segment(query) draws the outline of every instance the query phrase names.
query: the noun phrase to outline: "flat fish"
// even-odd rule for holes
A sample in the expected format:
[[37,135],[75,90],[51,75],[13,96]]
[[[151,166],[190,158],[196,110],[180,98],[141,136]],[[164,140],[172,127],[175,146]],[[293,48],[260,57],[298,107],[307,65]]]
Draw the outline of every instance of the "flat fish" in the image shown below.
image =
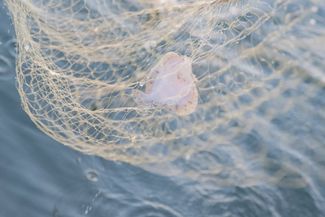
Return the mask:
[[146,105],[162,107],[163,108],[174,112],[178,115],[183,116],[191,114],[196,110],[198,103],[198,93],[196,85],[196,80],[195,76],[192,72],[192,63],[191,59],[185,56],[181,56],[174,52],[167,52],[161,59],[150,71],[146,81],[145,92],[141,92],[137,95],[138,101]]

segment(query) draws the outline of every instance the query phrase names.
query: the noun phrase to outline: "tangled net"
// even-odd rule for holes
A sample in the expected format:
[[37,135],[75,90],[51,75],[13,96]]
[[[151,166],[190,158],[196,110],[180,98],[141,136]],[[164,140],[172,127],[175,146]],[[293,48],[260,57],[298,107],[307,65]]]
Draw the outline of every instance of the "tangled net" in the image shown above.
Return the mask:
[[[324,87],[325,80],[324,73],[324,17],[320,14],[324,8],[320,0],[261,0],[181,0],[167,1],[131,0],[123,1],[101,0],[6,0],[8,7],[12,13],[18,41],[17,73],[18,87],[24,109],[38,127],[56,140],[82,152],[101,156],[107,159],[127,162],[138,165],[171,162],[175,165],[188,164],[190,169],[179,169],[190,173],[221,174],[226,164],[230,175],[241,169],[240,177],[248,181],[245,167],[254,167],[248,161],[267,167],[277,161],[268,159],[269,146],[296,148],[297,141],[308,141],[312,150],[319,150],[324,134],[324,126],[315,134],[303,134],[303,139],[296,135],[305,128],[298,123],[308,124],[312,119],[309,114],[313,111],[323,120],[325,116],[316,104],[309,103]],[[167,52],[173,52],[191,59],[199,96],[198,105],[194,113],[186,116],[180,116],[159,106],[147,106],[135,100],[135,92],[145,91],[149,72]],[[299,117],[290,122],[284,114],[291,114],[298,109]],[[257,150],[249,155],[246,147],[254,145]],[[297,127],[298,131],[291,131],[291,127]],[[226,154],[231,160],[222,159]],[[287,161],[287,169],[292,165]]]

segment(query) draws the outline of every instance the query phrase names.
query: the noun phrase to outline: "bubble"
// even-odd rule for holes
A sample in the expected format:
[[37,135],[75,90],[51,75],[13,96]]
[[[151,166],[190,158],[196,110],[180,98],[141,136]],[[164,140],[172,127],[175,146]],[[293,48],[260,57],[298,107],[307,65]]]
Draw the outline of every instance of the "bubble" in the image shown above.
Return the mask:
[[97,182],[99,178],[97,171],[93,170],[89,170],[87,171],[86,172],[86,176],[88,180],[93,182]]

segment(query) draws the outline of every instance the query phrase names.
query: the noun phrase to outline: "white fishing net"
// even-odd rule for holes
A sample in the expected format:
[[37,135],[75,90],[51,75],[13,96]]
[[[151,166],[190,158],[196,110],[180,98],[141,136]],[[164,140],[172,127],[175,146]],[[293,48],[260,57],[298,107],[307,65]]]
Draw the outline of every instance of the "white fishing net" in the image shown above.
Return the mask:
[[[274,170],[280,161],[271,157],[273,150],[300,150],[299,147],[313,150],[317,159],[323,157],[324,126],[319,126],[316,133],[306,133],[310,129],[316,129],[312,120],[317,119],[324,125],[325,113],[320,104],[310,102],[324,90],[325,33],[322,0],[228,0],[173,0],[168,1],[126,0],[122,1],[104,0],[5,0],[13,16],[18,42],[17,73],[18,89],[21,96],[23,108],[40,129],[58,141],[82,152],[96,155],[112,160],[122,161],[137,165],[161,164],[173,167],[172,171],[178,171],[193,177],[213,178],[222,182],[232,180],[248,182],[259,178],[278,181],[288,174],[296,174],[294,160],[282,160],[280,170]],[[197,80],[195,84],[199,95],[198,104],[194,112],[188,115],[181,116],[159,105],[147,106],[136,99],[136,93],[145,92],[149,72],[168,51],[189,58],[192,62],[192,70]],[[304,185],[305,180],[300,174],[291,180],[291,184]],[[295,156],[304,155],[302,151]]]

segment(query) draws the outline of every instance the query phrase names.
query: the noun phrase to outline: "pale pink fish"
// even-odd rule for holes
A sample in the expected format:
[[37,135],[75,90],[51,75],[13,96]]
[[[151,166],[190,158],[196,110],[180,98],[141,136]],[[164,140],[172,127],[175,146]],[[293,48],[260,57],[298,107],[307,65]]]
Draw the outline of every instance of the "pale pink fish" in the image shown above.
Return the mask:
[[138,95],[138,100],[147,105],[160,106],[172,111],[181,116],[187,115],[193,113],[196,109],[198,102],[198,93],[196,85],[196,79],[192,71],[192,63],[190,58],[176,54],[178,53],[170,52],[165,54],[157,64],[150,71],[146,85],[145,92],[140,92]]

